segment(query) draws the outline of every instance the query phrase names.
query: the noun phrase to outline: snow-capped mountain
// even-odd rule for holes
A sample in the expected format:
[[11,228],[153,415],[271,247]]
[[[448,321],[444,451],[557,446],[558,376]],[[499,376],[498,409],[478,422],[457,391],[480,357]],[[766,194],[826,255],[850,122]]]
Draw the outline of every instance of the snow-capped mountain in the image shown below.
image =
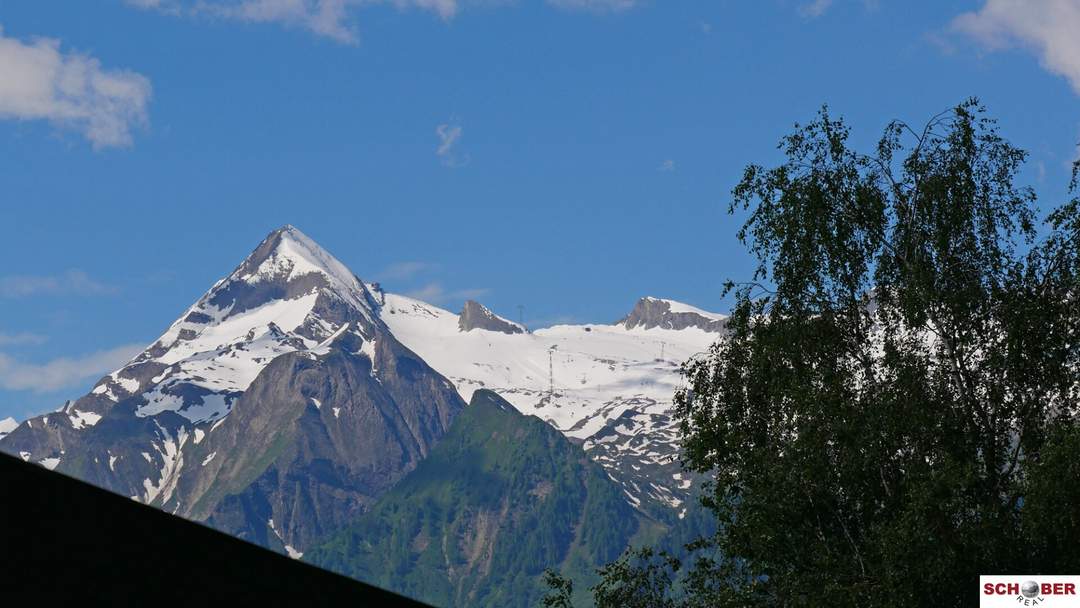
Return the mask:
[[[370,337],[375,321],[371,293],[346,267],[294,227],[287,226],[266,238],[248,259],[189,308],[162,336],[131,362],[98,382],[91,393],[113,403],[136,395],[141,401],[135,415],[146,416],[172,410],[195,424],[215,421],[227,414],[235,401],[268,363],[281,354],[315,349],[331,338],[346,331]],[[85,411],[70,405],[68,413],[92,425],[101,406]]]
[[[453,382],[467,402],[477,388],[492,389],[522,412],[543,418],[572,439],[580,441],[588,454],[607,469],[612,478],[621,484],[632,505],[650,499],[678,508],[686,499],[691,485],[678,464],[677,429],[671,417],[672,399],[680,381],[679,364],[705,349],[719,337],[725,317],[669,300],[641,298],[630,315],[615,324],[559,325],[529,333],[497,329],[462,331],[462,319],[480,304],[468,303],[461,316],[422,301],[394,294],[379,294],[380,316],[402,342]],[[520,327],[483,309],[483,317],[497,320],[502,326]]]
[[295,552],[320,535],[345,524],[420,462],[464,405],[453,386],[397,340],[379,317],[372,292],[343,265],[294,227],[287,226],[270,234],[241,265],[185,311],[156,342],[120,369],[101,379],[90,393],[52,413],[24,421],[0,442],[4,451],[279,550]]
[[295,227],[286,226],[270,234],[242,264],[193,304],[150,346],[126,365],[98,381],[89,393],[54,412],[1,428],[0,450],[297,556],[314,539],[348,522],[422,460],[477,388],[491,388],[525,414],[541,417],[584,448],[621,485],[631,505],[680,507],[692,483],[678,471],[676,431],[670,413],[680,363],[718,339],[725,318],[670,300],[643,298],[626,318],[614,324],[562,325],[531,332],[472,301],[458,314],[367,284]]

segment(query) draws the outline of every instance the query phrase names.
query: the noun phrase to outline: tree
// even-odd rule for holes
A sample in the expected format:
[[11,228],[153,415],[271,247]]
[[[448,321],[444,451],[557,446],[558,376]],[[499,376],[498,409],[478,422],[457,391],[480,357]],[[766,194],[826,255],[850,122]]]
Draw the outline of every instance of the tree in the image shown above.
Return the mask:
[[[675,608],[681,604],[672,596],[673,579],[681,567],[681,561],[665,552],[646,547],[627,551],[615,561],[597,570],[602,580],[591,588],[596,608]],[[572,608],[573,585],[571,580],[550,569],[545,572],[545,581],[550,591],[543,601],[545,608]]]
[[550,589],[549,593],[543,598],[542,603],[545,608],[572,608],[573,584],[572,580],[563,576],[553,569],[548,568],[544,571],[545,583]]
[[[1031,550],[1029,535],[1042,528],[1031,520],[1043,507],[1029,491],[1045,465],[1064,472],[1060,462],[1043,456],[1059,448],[1058,430],[1075,428],[1078,405],[1078,219],[1076,199],[1050,214],[1045,237],[1037,239],[1035,193],[1013,184],[1026,155],[1002,139],[975,100],[933,118],[919,133],[900,123],[890,124],[872,157],[848,149],[848,129],[823,110],[817,120],[784,139],[785,163],[773,169],[748,166],[730,209],[750,212],[739,236],[760,261],[752,282],[732,286],[737,299],[727,338],[685,368],[689,387],[676,397],[689,467],[714,479],[709,505],[721,519],[720,550],[743,561],[751,581],[766,581],[763,604],[815,604],[822,597],[847,605],[910,605],[919,601],[973,603],[978,573],[1077,569],[1080,560],[1075,544],[1041,555]],[[1069,535],[1076,528],[1043,533]]]
[[[797,128],[779,145],[787,160],[773,169],[751,164],[734,190],[730,211],[749,213],[738,236],[760,262],[751,281],[727,284],[736,299],[726,337],[683,367],[687,387],[676,395],[676,411],[684,438],[684,465],[711,479],[706,504],[719,519],[720,531],[708,544],[726,558],[698,561],[678,595],[683,605],[874,606],[975,605],[979,573],[1078,571],[1080,563],[1080,434],[1076,422],[1080,403],[1080,202],[1074,197],[1038,222],[1035,192],[1014,183],[1027,154],[1004,141],[975,99],[937,116],[919,131],[901,122],[890,123],[873,154],[863,155],[849,148],[849,129],[823,109],[814,122]],[[1077,194],[1077,169],[1068,193]]]

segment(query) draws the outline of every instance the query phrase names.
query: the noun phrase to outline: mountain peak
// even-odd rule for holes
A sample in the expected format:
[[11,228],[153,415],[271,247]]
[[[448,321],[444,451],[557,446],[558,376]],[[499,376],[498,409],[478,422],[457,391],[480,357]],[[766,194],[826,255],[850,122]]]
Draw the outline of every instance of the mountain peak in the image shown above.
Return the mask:
[[658,328],[679,330],[694,327],[710,332],[721,332],[726,324],[726,316],[706,311],[690,305],[672,300],[647,296],[639,299],[630,314],[616,323],[628,329],[639,328],[646,329]]
[[294,226],[287,224],[270,233],[230,275],[215,285],[195,307],[216,311],[209,316],[220,319],[258,308],[274,301],[295,300],[309,295],[324,293],[361,313],[369,321],[374,321],[377,302],[366,286],[339,260]]
[[345,265],[301,231],[289,223],[270,233],[230,277],[251,283],[279,279],[290,280],[305,274],[318,273],[324,275],[339,287],[350,289],[363,290],[361,283]]
[[146,417],[171,409],[194,423],[220,419],[267,364],[280,355],[296,351],[317,351],[348,327],[365,341],[382,325],[376,313],[377,302],[367,287],[341,262],[293,225],[286,225],[269,233],[248,257],[226,277],[218,281],[153,343],[129,364],[101,379],[85,402],[78,403],[78,411],[100,415],[124,399],[134,399],[137,416]]
[[510,334],[517,334],[524,333],[524,328],[520,325],[498,316],[485,306],[473,300],[467,300],[464,305],[458,321],[459,330],[464,332],[479,329]]

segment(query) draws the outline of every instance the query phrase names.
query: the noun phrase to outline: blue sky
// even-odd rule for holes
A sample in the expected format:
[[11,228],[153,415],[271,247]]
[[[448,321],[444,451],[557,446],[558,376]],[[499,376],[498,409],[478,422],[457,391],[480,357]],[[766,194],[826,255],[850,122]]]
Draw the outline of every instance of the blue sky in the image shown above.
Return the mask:
[[159,335],[180,312],[244,258],[267,232],[287,222],[298,226],[366,279],[453,309],[472,296],[510,317],[522,303],[530,325],[615,320],[642,295],[664,296],[722,312],[721,283],[749,275],[751,263],[734,237],[740,219],[727,216],[728,194],[747,163],[776,161],[776,140],[825,103],[849,121],[859,145],[870,145],[893,117],[918,123],[974,94],[981,98],[1011,140],[1032,153],[1025,177],[1050,203],[1061,199],[1080,136],[1080,6],[1076,0],[899,3],[882,1],[438,0],[110,0],[97,2],[0,1],[0,210],[5,229],[0,250],[0,415],[20,418],[57,407]]

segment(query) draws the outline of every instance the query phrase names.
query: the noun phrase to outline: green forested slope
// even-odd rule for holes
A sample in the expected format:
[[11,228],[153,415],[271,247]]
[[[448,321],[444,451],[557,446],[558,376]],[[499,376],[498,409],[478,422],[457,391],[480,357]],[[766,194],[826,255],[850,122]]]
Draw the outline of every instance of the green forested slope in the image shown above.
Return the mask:
[[537,418],[522,415],[494,393],[482,390],[455,420],[448,433],[419,466],[352,525],[306,553],[304,560],[439,606],[535,606],[546,590],[541,579],[545,568],[555,568],[574,578],[582,591],[594,580],[594,569],[617,558],[636,534],[645,534],[659,526],[630,507],[601,468],[551,426]]

